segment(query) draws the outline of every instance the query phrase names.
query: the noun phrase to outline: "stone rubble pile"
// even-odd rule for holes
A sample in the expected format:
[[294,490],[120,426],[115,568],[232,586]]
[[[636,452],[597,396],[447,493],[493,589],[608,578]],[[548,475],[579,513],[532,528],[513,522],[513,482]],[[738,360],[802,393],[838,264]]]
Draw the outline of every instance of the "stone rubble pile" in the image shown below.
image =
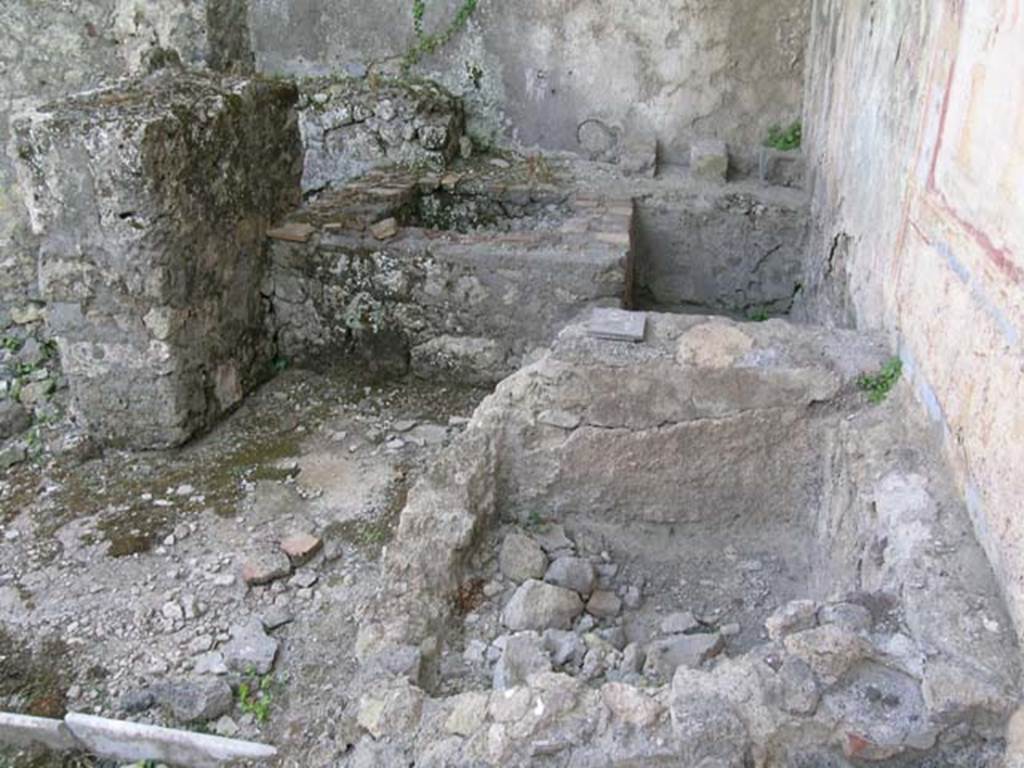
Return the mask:
[[464,661],[476,672],[477,679],[490,679],[496,691],[525,683],[532,673],[557,670],[596,685],[605,680],[645,686],[669,681],[678,667],[698,668],[724,651],[727,637],[739,632],[738,624],[717,625],[700,621],[689,610],[665,614],[652,638],[630,626],[628,613],[641,607],[643,585],[619,580],[620,569],[607,553],[585,556],[560,524],[548,523],[527,530],[513,529],[505,534],[498,551],[497,566],[492,579],[483,585],[483,594],[491,600],[466,615]]

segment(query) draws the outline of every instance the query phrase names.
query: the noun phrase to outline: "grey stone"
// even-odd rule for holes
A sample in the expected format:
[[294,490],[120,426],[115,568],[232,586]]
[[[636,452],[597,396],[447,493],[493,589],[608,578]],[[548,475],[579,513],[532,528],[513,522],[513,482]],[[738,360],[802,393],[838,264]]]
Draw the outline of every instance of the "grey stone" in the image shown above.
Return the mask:
[[724,141],[710,140],[699,140],[692,143],[690,150],[690,171],[695,177],[711,181],[724,182],[728,174],[729,164],[728,148]]
[[76,750],[81,747],[63,721],[4,712],[0,712],[0,743],[25,748],[42,747],[58,753]]
[[642,646],[634,642],[625,646],[622,653],[622,658],[620,664],[620,670],[625,673],[630,674],[638,674],[642,672],[646,657],[646,652]]
[[156,697],[151,689],[147,688],[128,691],[120,700],[119,707],[123,712],[130,714],[135,714],[146,711],[156,704]]
[[551,585],[535,580],[528,580],[518,588],[502,612],[502,622],[509,628],[515,631],[526,630],[567,629],[571,627],[573,621],[583,611],[583,603],[576,592]]
[[507,637],[501,657],[495,667],[493,675],[493,688],[498,691],[524,684],[531,675],[551,671],[552,661],[539,634],[531,631],[517,633]]
[[44,349],[35,337],[28,337],[15,355],[18,362],[24,365],[34,367],[45,361],[47,355]]
[[268,545],[251,550],[242,566],[242,578],[245,583],[253,586],[269,584],[273,581],[287,577],[291,574],[292,566],[288,556],[277,548]]
[[613,626],[604,628],[597,630],[597,635],[604,641],[617,650],[621,651],[627,645],[627,638],[625,630],[622,626]]
[[562,525],[554,523],[546,523],[539,526],[531,532],[532,538],[538,542],[542,549],[550,555],[555,552],[561,550],[571,550],[574,546],[572,541],[568,538]]
[[575,631],[549,629],[544,632],[543,636],[544,646],[549,653],[554,666],[563,666],[571,662],[577,665],[582,662],[585,650],[581,637]]
[[38,406],[46,402],[55,390],[56,386],[55,382],[47,379],[23,384],[20,391],[19,398],[20,402],[24,405],[30,407]]
[[663,618],[660,624],[661,631],[666,634],[681,634],[697,630],[701,625],[690,611],[684,611],[671,614]]
[[27,449],[24,445],[16,444],[10,444],[0,448],[0,469],[7,469],[20,463],[25,461],[28,457]]
[[622,602],[614,592],[598,590],[592,593],[586,605],[586,611],[593,616],[600,618],[613,618],[621,612]]
[[673,681],[670,699],[670,709],[673,728],[679,749],[679,765],[721,768],[744,768],[748,763],[750,747],[750,738],[746,727],[734,708],[724,697],[698,695]]
[[278,649],[278,641],[266,635],[260,622],[255,620],[235,626],[231,629],[232,638],[221,650],[226,665],[230,670],[245,674],[267,674],[272,668]]
[[418,445],[439,446],[444,444],[448,439],[449,435],[447,427],[439,424],[434,424],[426,423],[424,424],[419,424],[409,431],[406,438],[408,441]]
[[517,583],[532,579],[540,579],[544,577],[547,566],[547,559],[540,545],[530,537],[514,532],[507,535],[502,543],[499,555],[499,567],[503,575],[508,579]]
[[388,647],[364,660],[363,667],[364,673],[404,678],[414,685],[419,685],[424,668],[423,652],[419,647],[408,645],[400,645]]
[[446,731],[461,736],[469,736],[483,727],[487,718],[488,693],[474,691],[461,694],[455,697],[452,710],[444,725]]
[[653,679],[664,681],[670,679],[678,667],[697,668],[704,662],[720,653],[724,645],[722,638],[717,634],[695,634],[693,635],[678,635],[657,640],[648,646],[644,668],[644,674]]
[[551,584],[578,592],[582,597],[586,598],[593,592],[596,581],[596,576],[594,568],[590,561],[582,558],[574,557],[562,557],[551,563],[543,577],[545,581]]
[[211,651],[199,654],[194,660],[193,667],[194,674],[201,675],[208,674],[221,675],[226,674],[228,670],[223,654],[219,651]]
[[770,671],[766,674],[765,687],[766,697],[769,702],[783,711],[795,715],[812,715],[817,708],[821,695],[818,683],[809,665],[799,658],[787,657],[777,672]]
[[594,338],[619,341],[642,342],[645,336],[646,322],[646,313],[615,309],[599,308],[593,311],[586,327],[587,333]]
[[794,600],[782,606],[770,615],[765,621],[765,626],[771,639],[778,640],[790,634],[812,628],[817,625],[817,618],[818,604],[812,600]]
[[204,678],[177,683],[172,683],[156,686],[152,690],[156,703],[168,708],[176,720],[184,724],[206,722],[216,719],[230,710],[234,704],[231,687],[220,678]]
[[5,440],[24,431],[32,425],[32,415],[18,403],[10,399],[0,400],[0,441]]
[[288,581],[289,586],[297,587],[299,589],[306,589],[316,584],[319,578],[318,574],[314,571],[310,569],[301,569],[294,574]]
[[288,609],[278,606],[273,606],[262,614],[261,621],[264,627],[267,631],[271,631],[294,621],[294,617]]

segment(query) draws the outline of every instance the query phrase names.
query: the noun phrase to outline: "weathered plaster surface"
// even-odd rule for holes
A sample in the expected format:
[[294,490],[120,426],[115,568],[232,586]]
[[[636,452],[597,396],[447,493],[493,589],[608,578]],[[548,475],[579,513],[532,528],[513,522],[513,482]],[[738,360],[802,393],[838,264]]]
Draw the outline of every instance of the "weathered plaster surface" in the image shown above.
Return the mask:
[[807,104],[806,138],[816,222],[811,253],[812,303],[804,308],[807,314],[887,330],[900,352],[919,399],[943,435],[978,534],[1000,578],[1019,632],[1024,630],[1024,521],[1019,512],[1024,493],[1024,347],[1024,219],[1024,80],[1020,75],[1020,52],[1024,43],[1024,8],[1018,0],[980,0],[976,2],[864,3],[817,0],[814,7]]
[[[480,120],[472,127],[479,134],[499,130],[529,145],[572,150],[579,148],[579,126],[597,120],[613,138],[657,134],[667,158],[681,159],[693,137],[714,136],[743,146],[758,144],[771,124],[789,121],[799,114],[808,4],[768,0],[642,0],[638,2],[555,0],[510,3],[482,0],[468,26],[438,56],[423,62],[422,72],[440,80],[452,91],[466,96]],[[250,17],[257,68],[262,71],[321,74],[371,65],[390,66],[415,42],[411,1],[381,0],[369,11],[362,0],[251,0]],[[425,31],[445,29],[461,4],[459,0],[427,2]]]

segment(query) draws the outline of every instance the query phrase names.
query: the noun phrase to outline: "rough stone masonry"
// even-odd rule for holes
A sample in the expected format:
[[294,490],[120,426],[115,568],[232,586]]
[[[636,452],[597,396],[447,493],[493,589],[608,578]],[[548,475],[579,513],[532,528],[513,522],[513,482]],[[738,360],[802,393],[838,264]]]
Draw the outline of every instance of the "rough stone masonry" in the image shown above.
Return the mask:
[[298,200],[302,156],[294,108],[298,94],[292,84],[266,80],[218,79],[202,74],[165,70],[149,77],[38,109],[16,121],[17,159],[34,229],[40,236],[39,279],[50,331],[58,341],[75,408],[89,432],[109,443],[152,448],[179,444],[239,402],[244,392],[264,374],[271,353],[262,333],[260,285],[264,269],[264,236],[270,223]]

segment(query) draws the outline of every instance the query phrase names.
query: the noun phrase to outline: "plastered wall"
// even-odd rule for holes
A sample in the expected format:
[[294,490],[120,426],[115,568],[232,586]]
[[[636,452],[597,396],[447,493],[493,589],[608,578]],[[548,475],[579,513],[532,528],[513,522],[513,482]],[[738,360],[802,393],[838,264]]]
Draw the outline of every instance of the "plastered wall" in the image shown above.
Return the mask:
[[[588,140],[600,142],[604,131],[627,138],[640,135],[659,138],[666,159],[681,159],[694,136],[716,137],[735,143],[738,150],[760,143],[770,125],[795,120],[800,110],[809,1],[775,0],[480,0],[466,28],[436,55],[425,58],[415,71],[441,80],[450,90],[467,98],[474,119],[469,128],[479,136],[511,137],[528,146],[574,150],[579,147],[580,127],[590,120]],[[415,41],[412,0],[250,0],[250,24],[257,67],[266,72],[314,74],[393,70]],[[464,0],[430,0],[425,4],[424,33],[436,33],[447,28]]]
[[1019,0],[923,0],[911,3],[858,0],[814,0],[805,118],[815,225],[808,263],[811,277],[803,312],[807,317],[888,330],[918,400],[939,431],[978,534],[1002,585],[1019,633],[1024,629],[1024,190],[1024,6]]

